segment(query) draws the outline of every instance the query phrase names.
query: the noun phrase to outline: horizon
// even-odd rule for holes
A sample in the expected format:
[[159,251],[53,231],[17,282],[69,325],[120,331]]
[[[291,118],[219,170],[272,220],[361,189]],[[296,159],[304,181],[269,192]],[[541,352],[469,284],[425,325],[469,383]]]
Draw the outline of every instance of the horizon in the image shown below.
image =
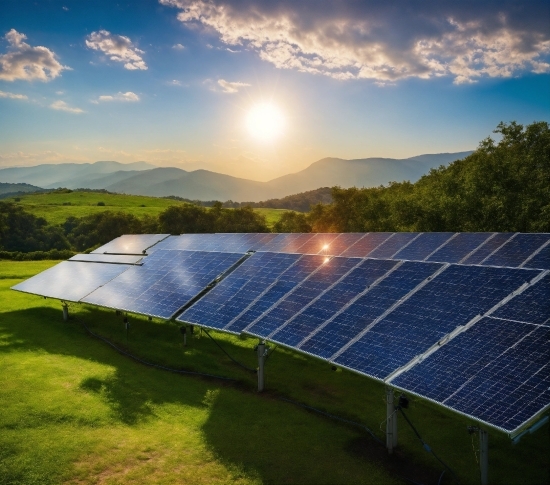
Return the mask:
[[0,20],[0,169],[62,163],[92,163],[103,160],[123,163],[146,162],[159,167],[176,167],[187,171],[204,170],[256,181],[267,181],[302,170],[325,157],[352,160],[370,158],[408,159],[421,154],[455,153],[473,150],[502,122],[550,121],[550,32],[547,21],[550,7],[540,0],[521,5],[492,1],[470,4],[447,2],[394,2],[391,8],[376,2],[343,2],[303,3],[238,0],[151,0],[120,6],[104,0],[94,2],[56,1],[35,5],[31,0],[6,0]]

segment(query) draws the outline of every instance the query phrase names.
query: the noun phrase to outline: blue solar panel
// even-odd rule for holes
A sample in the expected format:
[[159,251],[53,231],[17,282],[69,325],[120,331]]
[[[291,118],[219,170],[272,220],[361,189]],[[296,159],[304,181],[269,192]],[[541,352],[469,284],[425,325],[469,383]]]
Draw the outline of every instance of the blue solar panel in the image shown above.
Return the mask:
[[363,233],[340,233],[336,239],[330,243],[327,254],[336,256],[341,255],[364,237],[366,235]]
[[389,259],[406,245],[412,241],[413,239],[417,237],[419,233],[395,233],[377,248],[372,251],[368,254],[368,257],[384,259]]
[[325,359],[329,359],[345,345],[347,344],[377,318],[424,280],[432,275],[443,265],[435,263],[405,262],[354,302],[325,326],[317,333],[301,345],[300,349]]
[[123,235],[96,249],[92,253],[129,254],[144,254],[147,249],[169,236],[168,234],[133,234],[131,235]]
[[458,233],[456,237],[449,241],[442,247],[432,255],[425,260],[427,261],[432,261],[454,263],[458,263],[487,240],[493,233]]
[[328,255],[329,251],[330,245],[334,239],[335,239],[340,235],[337,233],[315,233],[313,237],[308,240],[296,250],[297,253],[304,254],[319,254]]
[[226,326],[244,310],[285,271],[299,259],[300,255],[265,252],[259,252],[244,261],[240,266],[197,302],[179,316],[176,320],[219,329],[223,329]]
[[550,239],[550,234],[518,234],[512,239],[511,239],[493,254],[480,264],[499,266],[518,267],[534,252]]
[[530,259],[523,264],[522,267],[544,269],[550,269],[550,244],[545,245],[539,252]]
[[279,332],[269,338],[293,347],[297,345],[313,331],[330,318],[350,301],[398,263],[394,261],[372,260],[358,260],[359,265],[349,272],[346,277],[325,292],[321,298],[317,299],[292,320]]
[[348,257],[365,257],[380,245],[393,236],[393,233],[381,232],[383,233],[368,233],[363,235],[363,237],[358,240],[346,250],[341,252],[341,256]]
[[511,433],[550,404],[550,328],[491,318],[484,318],[439,349],[425,360],[393,380],[392,384],[439,402],[458,411],[482,420]]
[[246,333],[261,337],[266,338],[272,333],[293,317],[351,269],[361,262],[355,258],[340,258],[336,257],[329,260],[319,267],[317,271],[312,274],[297,287],[280,301],[268,312],[250,326],[246,328]]
[[295,264],[282,273],[274,284],[241,314],[224,329],[235,333],[240,333],[243,329],[249,325],[300,283],[324,262],[325,257],[313,255],[302,255]]
[[129,270],[89,295],[83,301],[88,303],[163,318],[170,318],[218,276],[227,270],[243,256],[235,253],[165,250],[157,250],[145,259],[142,266],[132,266]]
[[514,320],[538,324],[543,324],[550,319],[550,275],[547,275],[532,286],[510,300],[496,311],[491,316],[505,319]]
[[536,277],[539,271],[518,269],[452,265],[419,290],[407,300],[374,326],[334,361],[339,364],[379,379],[383,379],[416,356],[421,354],[447,334],[459,326],[464,325],[477,315],[482,315],[524,283]]
[[490,238],[467,258],[463,261],[460,261],[464,264],[481,264],[482,261],[494,251],[500,247],[514,235],[513,233],[497,233],[492,237]]
[[393,256],[392,259],[416,260],[421,261],[427,258],[432,253],[437,250],[440,246],[450,239],[455,234],[450,232],[433,232],[431,233],[422,233],[413,241],[403,249]]
[[12,287],[14,290],[68,301],[77,302],[93,291],[132,267],[128,265],[64,261]]

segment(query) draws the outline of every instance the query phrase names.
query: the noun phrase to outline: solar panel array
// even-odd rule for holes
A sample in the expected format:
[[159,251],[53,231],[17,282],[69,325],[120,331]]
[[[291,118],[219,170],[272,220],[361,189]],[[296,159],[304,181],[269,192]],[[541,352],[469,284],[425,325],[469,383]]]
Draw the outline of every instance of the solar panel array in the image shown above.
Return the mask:
[[71,301],[77,301],[212,328],[236,334],[244,333],[277,343],[378,380],[433,401],[509,433],[515,433],[550,407],[550,234],[474,233],[361,233],[271,234],[209,234],[121,236],[90,254],[76,256],[14,287],[18,290]]

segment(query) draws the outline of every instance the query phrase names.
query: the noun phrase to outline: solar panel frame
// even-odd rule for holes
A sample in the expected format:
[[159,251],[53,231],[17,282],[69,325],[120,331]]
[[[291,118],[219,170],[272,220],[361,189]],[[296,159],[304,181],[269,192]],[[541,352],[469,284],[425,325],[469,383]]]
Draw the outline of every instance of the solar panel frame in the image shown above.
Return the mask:
[[550,240],[550,234],[546,233],[516,233],[514,237],[510,239],[499,248],[484,259],[480,264],[485,265],[516,267],[521,267],[523,263],[527,260],[545,244]]
[[94,263],[117,264],[128,264],[132,265],[140,263],[144,257],[143,255],[132,255],[110,254],[97,254],[91,253],[89,254],[78,254],[72,257],[67,261],[73,261]]
[[520,267],[534,268],[541,269],[545,269],[550,270],[550,239],[544,244],[520,265]]

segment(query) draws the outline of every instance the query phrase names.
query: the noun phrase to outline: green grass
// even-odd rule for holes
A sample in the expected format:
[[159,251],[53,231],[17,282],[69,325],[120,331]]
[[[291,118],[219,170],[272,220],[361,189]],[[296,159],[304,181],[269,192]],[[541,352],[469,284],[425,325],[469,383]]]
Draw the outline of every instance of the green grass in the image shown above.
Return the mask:
[[[39,217],[43,217],[51,224],[57,225],[64,223],[69,216],[82,217],[108,210],[113,211],[121,211],[133,214],[138,217],[149,216],[157,216],[169,206],[183,204],[180,201],[153,197],[118,194],[105,194],[93,192],[83,192],[57,193],[50,193],[36,194],[17,196],[20,200],[16,202],[14,197],[5,200],[22,205],[25,210]],[[260,208],[255,211],[266,216],[269,228],[278,220],[284,211],[277,209]],[[105,206],[97,206],[98,202],[103,202]]]
[[[443,468],[424,450],[402,418],[399,422],[399,450],[391,458],[368,434],[279,400],[281,395],[363,423],[383,437],[378,427],[385,417],[384,390],[383,385],[346,371],[333,372],[326,363],[278,347],[266,364],[267,393],[255,393],[255,376],[232,363],[206,335],[196,332],[185,349],[177,325],[130,315],[131,328],[127,341],[121,315],[84,305],[72,305],[70,323],[62,322],[60,302],[8,290],[17,282],[56,263],[54,262],[0,262],[0,462],[0,484],[104,484],[149,483],[153,484],[368,483],[404,483],[400,475],[426,484],[437,483]],[[434,450],[457,471],[463,484],[479,483],[478,471],[466,425],[473,422],[424,401],[412,399],[408,415]],[[494,483],[548,484],[549,425],[512,446],[508,437],[490,430],[490,481]],[[235,383],[169,373],[141,365],[115,352],[111,347],[87,334],[77,320],[144,359],[174,367],[237,378]],[[255,367],[254,340],[213,333],[222,346],[238,360]],[[446,472],[441,483],[454,483]]]

